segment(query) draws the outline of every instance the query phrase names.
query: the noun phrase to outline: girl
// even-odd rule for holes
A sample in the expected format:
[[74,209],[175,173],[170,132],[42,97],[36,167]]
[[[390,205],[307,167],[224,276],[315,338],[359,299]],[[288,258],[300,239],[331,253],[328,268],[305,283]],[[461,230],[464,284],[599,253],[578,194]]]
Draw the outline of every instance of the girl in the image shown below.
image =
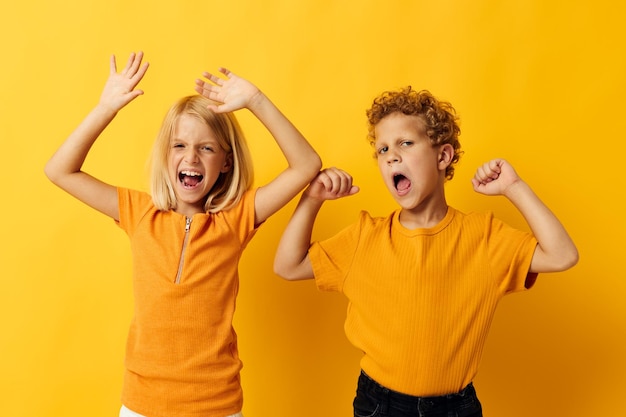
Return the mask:
[[[224,69],[219,70],[226,78],[204,73],[208,81],[196,80],[196,91],[202,95],[182,98],[168,111],[153,149],[151,180],[151,194],[112,186],[83,172],[81,167],[94,142],[119,111],[144,91],[136,88],[148,69],[141,53],[131,54],[124,69],[118,73],[115,58],[111,56],[110,73],[99,102],[47,163],[45,173],[52,182],[81,201],[112,218],[129,236],[132,248],[135,307],[127,343],[126,366],[120,416],[176,417],[209,417],[240,416],[243,402],[239,374],[242,365],[238,357],[237,338],[232,323],[238,286],[238,261],[244,248],[261,223],[291,200],[317,173],[321,166],[320,158],[300,133],[263,93],[252,84]],[[287,159],[288,167],[267,185],[252,190],[252,166],[246,142],[232,111],[248,108],[270,131]]]

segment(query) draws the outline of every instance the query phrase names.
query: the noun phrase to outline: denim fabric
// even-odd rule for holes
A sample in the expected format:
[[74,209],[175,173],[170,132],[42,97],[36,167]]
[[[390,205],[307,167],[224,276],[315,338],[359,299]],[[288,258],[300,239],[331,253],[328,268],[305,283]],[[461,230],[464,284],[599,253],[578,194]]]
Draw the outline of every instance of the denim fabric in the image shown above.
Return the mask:
[[354,417],[482,417],[482,409],[474,388],[471,383],[458,393],[434,397],[419,397],[403,394],[384,387],[372,379],[362,371],[358,381],[357,393],[353,403],[354,411]]

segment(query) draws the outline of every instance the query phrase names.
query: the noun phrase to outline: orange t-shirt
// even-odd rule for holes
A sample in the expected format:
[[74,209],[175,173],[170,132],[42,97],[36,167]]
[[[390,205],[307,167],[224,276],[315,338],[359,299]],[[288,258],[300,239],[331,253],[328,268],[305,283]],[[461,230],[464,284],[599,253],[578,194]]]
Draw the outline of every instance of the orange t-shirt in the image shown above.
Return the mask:
[[345,329],[348,340],[364,353],[360,366],[368,375],[382,385],[393,390],[415,396],[434,396],[458,392],[474,379],[487,335],[498,302],[505,294],[530,288],[537,275],[527,273],[537,242],[531,234],[511,228],[489,214],[464,214],[450,207],[444,219],[433,228],[409,230],[403,227],[398,220],[399,210],[384,218],[373,218],[363,211],[358,222],[328,240],[314,243],[309,252],[319,289],[342,292],[349,300]]
[[130,238],[133,263],[133,280],[135,307],[127,342],[122,403],[131,410],[149,417],[222,417],[241,411],[243,400],[239,374],[242,364],[238,356],[237,337],[232,325],[238,286],[238,262],[246,245],[254,234],[254,190],[248,191],[239,204],[230,210],[217,213],[197,214],[190,218],[172,211],[158,211],[148,194],[132,190],[118,188],[120,218],[119,225]]

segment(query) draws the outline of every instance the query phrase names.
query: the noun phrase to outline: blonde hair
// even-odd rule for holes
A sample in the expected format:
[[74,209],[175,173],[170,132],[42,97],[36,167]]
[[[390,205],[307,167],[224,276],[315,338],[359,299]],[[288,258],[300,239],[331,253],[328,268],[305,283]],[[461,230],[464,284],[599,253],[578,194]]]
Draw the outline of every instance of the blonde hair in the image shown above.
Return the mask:
[[182,114],[194,116],[205,123],[217,137],[220,146],[232,160],[232,168],[228,171],[221,174],[207,195],[204,207],[206,212],[214,213],[231,208],[239,202],[246,191],[253,185],[253,167],[250,152],[246,141],[238,122],[233,113],[215,113],[207,107],[213,102],[202,96],[196,95],[181,98],[170,108],[165,117],[152,149],[150,184],[151,195],[155,205],[159,210],[168,211],[177,207],[177,201],[173,186],[169,177],[167,164],[171,138],[178,119]]

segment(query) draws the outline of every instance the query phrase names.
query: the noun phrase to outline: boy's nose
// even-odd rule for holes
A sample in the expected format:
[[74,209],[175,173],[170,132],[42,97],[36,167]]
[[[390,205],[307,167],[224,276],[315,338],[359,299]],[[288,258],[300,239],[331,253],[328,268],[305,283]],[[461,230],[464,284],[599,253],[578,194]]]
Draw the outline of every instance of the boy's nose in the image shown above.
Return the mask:
[[400,161],[400,157],[398,153],[394,150],[393,149],[389,149],[389,150],[387,153],[387,161],[389,164],[398,162]]

